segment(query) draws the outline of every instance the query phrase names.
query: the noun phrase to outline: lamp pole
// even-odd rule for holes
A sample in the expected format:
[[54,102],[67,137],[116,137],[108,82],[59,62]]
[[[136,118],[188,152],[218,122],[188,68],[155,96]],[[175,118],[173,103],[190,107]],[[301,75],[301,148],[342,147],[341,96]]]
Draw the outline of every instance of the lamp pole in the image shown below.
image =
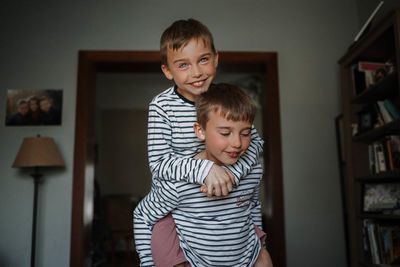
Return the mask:
[[41,137],[39,135],[36,137],[28,137],[24,138],[12,167],[28,168],[34,168],[32,173],[30,174],[33,178],[34,184],[33,215],[32,224],[31,263],[31,267],[35,267],[36,241],[37,210],[38,200],[38,190],[42,175],[39,170],[40,167],[63,167],[64,163],[52,138],[48,137]]
[[35,267],[35,260],[36,240],[36,231],[37,211],[38,189],[38,187],[42,174],[39,173],[39,167],[34,167],[34,171],[31,175],[34,179],[34,192],[33,211],[32,234],[31,256],[31,267]]

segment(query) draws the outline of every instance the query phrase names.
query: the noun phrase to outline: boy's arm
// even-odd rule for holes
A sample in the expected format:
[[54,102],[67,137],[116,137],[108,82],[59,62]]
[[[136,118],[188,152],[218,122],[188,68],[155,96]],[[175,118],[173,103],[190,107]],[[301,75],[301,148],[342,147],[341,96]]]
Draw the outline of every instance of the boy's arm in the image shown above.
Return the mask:
[[173,183],[165,181],[157,181],[150,192],[137,206],[134,211],[134,231],[135,247],[140,259],[140,266],[154,266],[151,249],[151,240],[153,227],[160,219],[164,217],[170,212],[177,207],[179,200],[179,196]]
[[179,195],[176,189],[174,182],[162,181],[163,180],[158,180],[153,183],[152,188],[148,194],[142,199],[135,209],[134,214],[136,218],[140,218],[140,220],[144,221],[151,231],[155,224],[178,206],[179,202]]
[[[251,201],[251,215],[254,223],[262,230],[262,221],[261,208],[261,204],[259,200],[259,195],[260,183],[259,183],[256,188],[252,198]],[[260,179],[261,179],[263,172],[261,165],[257,165],[259,166],[254,167],[250,175],[256,175],[260,177]]]
[[239,159],[234,165],[225,166],[234,176],[236,185],[238,185],[240,181],[241,177],[244,177],[249,174],[251,170],[258,162],[259,156],[263,149],[263,145],[264,141],[258,135],[257,131],[253,124],[251,134],[251,142],[249,147],[247,150]]
[[185,181],[190,183],[203,184],[205,178],[208,174],[213,164],[213,162],[206,160],[196,159],[189,157],[178,157],[174,152],[172,148],[172,126],[167,113],[164,108],[157,103],[152,102],[149,107],[148,122],[148,152],[149,164],[153,177],[160,179],[174,181]]

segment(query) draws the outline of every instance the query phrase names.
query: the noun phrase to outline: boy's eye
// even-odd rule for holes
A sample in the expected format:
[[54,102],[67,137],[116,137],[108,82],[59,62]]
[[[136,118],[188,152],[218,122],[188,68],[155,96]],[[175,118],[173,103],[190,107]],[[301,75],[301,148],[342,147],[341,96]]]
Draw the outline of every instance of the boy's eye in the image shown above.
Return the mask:
[[252,133],[249,132],[244,132],[240,134],[245,137],[251,136],[249,135]]
[[200,63],[204,63],[208,62],[208,59],[209,58],[205,57],[201,59],[200,62]]
[[227,136],[231,133],[227,132],[221,132],[219,133],[223,136]]
[[188,66],[187,63],[181,63],[181,65],[180,63],[178,67],[182,69],[187,67]]

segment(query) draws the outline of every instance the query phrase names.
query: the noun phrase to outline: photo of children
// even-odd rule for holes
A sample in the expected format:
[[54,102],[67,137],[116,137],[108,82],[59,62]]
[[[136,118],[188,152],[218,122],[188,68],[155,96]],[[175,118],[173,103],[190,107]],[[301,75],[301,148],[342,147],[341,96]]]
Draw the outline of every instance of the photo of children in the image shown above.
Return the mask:
[[8,89],[7,94],[6,126],[22,126],[55,125],[61,125],[62,95],[62,90],[58,89],[28,90]]

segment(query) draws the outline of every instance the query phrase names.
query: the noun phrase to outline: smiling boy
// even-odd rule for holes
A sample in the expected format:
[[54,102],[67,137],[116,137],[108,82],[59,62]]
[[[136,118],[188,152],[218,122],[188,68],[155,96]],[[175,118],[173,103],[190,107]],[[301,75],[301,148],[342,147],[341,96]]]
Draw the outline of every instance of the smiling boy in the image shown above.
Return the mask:
[[[204,149],[204,142],[197,138],[193,130],[193,125],[196,121],[196,113],[194,102],[199,95],[208,90],[215,76],[218,63],[218,54],[214,47],[212,35],[207,27],[194,19],[176,21],[164,31],[160,41],[161,69],[167,78],[174,81],[175,85],[156,96],[149,105],[148,128],[148,148],[149,164],[152,175],[152,192],[161,181],[181,181],[198,185],[205,185],[204,190],[208,196],[227,196],[232,190],[234,184],[238,185],[241,177],[247,175],[258,162],[258,157],[264,142],[259,137],[256,130],[252,127],[250,148],[234,165],[222,167],[210,160],[192,158]],[[170,208],[152,200],[153,201],[141,201],[134,211],[134,228],[136,248],[141,261],[141,266],[154,266],[150,248],[151,230],[156,223],[170,212]]]
[[[191,266],[233,266],[237,267],[264,266],[272,267],[270,256],[262,244],[266,234],[262,231],[260,205],[258,198],[259,185],[262,175],[262,169],[261,165],[256,165],[248,175],[242,178],[240,184],[233,189],[229,196],[209,198],[199,191],[200,185],[191,184],[186,182],[162,181],[155,183],[152,192],[142,201],[147,202],[158,202],[159,207],[169,209],[176,224],[176,228],[179,238],[179,242],[169,241],[168,236],[169,222],[172,218],[168,216],[153,228],[152,248],[154,261],[156,266],[185,266],[182,262],[187,260]],[[199,96],[196,101],[197,121],[194,125],[194,131],[198,139],[205,142],[205,150],[196,155],[196,159],[210,160],[219,165],[231,165],[236,163],[250,146],[252,125],[256,111],[255,105],[249,96],[233,85],[223,84],[211,85],[209,90]]]

